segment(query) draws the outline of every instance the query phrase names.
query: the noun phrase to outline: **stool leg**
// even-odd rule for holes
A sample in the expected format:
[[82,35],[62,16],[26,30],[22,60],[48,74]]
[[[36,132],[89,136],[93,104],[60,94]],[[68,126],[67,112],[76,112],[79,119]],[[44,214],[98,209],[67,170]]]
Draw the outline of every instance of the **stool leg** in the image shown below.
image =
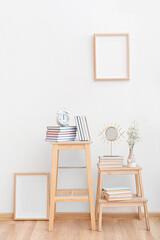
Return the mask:
[[[139,181],[138,174],[135,174],[135,178],[136,188],[136,193],[137,197],[140,197],[140,190]],[[140,220],[142,217],[141,211],[141,207],[139,205],[138,210],[138,214]]]
[[[58,177],[58,162],[57,164],[57,168],[56,181],[56,191],[57,191]],[[54,204],[54,214],[55,212],[54,216],[54,220],[55,220],[56,210],[56,201]],[[59,150],[57,150],[57,162],[59,159]],[[55,193],[55,195],[56,195],[56,194]]]
[[92,176],[91,161],[90,150],[90,146],[89,144],[85,144],[85,156],[86,160],[87,172],[88,185],[89,195],[90,211],[91,219],[91,226],[92,230],[96,230],[95,217],[94,206],[93,189]]
[[147,203],[146,201],[144,204],[144,212],[146,224],[146,227],[147,231],[150,231],[150,227],[148,214]]
[[96,200],[95,212],[95,216],[96,220],[98,216],[98,204],[99,200],[98,202],[99,198],[99,193],[100,179],[100,172],[98,169],[98,176],[97,183],[97,187]]
[[101,231],[102,221],[102,204],[99,204],[99,223],[98,230]]
[[97,214],[98,216],[98,212],[99,200],[100,196],[101,198],[102,192],[103,178],[103,174],[101,170],[99,170],[99,184],[98,191],[97,196],[98,194],[98,203],[97,210]]
[[54,206],[55,202],[56,190],[56,181],[57,173],[58,157],[58,147],[57,145],[53,145],[52,159],[52,163],[51,178],[51,183],[50,200],[50,207],[49,224],[49,231],[53,231],[53,224],[55,212]]
[[141,196],[144,197],[144,192],[142,179],[141,170],[139,172],[139,182],[140,186]]
[[102,193],[103,177],[103,174],[100,170],[100,174],[99,187],[99,191],[98,196],[101,197]]

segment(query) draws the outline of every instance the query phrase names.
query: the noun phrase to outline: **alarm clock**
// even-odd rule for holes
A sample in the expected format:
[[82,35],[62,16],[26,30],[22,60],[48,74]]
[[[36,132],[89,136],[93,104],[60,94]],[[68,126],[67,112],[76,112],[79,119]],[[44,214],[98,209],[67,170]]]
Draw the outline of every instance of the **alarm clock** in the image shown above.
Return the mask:
[[56,121],[58,125],[64,127],[64,126],[68,126],[69,122],[69,112],[65,110],[61,109],[63,110],[59,110],[57,113],[57,116]]

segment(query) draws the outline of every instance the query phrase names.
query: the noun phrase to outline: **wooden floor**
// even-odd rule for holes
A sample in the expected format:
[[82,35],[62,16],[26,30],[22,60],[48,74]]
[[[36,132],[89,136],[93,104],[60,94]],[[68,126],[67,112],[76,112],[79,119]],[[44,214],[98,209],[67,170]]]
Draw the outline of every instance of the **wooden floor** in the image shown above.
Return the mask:
[[145,230],[145,224],[144,220],[121,218],[122,219],[114,218],[110,218],[103,220],[102,232],[92,231],[90,229],[90,220],[56,220],[55,223],[53,232],[48,232],[48,221],[0,221],[0,240],[91,240],[89,239],[96,240],[145,240],[143,239],[149,240],[151,239],[160,240],[160,218],[150,218],[151,231],[149,232]]

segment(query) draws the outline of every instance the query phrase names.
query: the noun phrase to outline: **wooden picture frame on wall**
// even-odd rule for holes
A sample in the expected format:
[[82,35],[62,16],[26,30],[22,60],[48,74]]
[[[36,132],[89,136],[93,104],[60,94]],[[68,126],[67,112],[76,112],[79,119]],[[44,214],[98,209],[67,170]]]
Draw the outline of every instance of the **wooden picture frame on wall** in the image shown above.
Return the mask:
[[112,34],[106,33],[104,34],[94,34],[94,77],[95,81],[99,81],[118,80],[129,80],[130,78],[129,57],[129,34],[125,33],[116,33]]
[[49,202],[50,180],[50,173],[15,173],[14,176],[14,220],[48,220],[49,218]]

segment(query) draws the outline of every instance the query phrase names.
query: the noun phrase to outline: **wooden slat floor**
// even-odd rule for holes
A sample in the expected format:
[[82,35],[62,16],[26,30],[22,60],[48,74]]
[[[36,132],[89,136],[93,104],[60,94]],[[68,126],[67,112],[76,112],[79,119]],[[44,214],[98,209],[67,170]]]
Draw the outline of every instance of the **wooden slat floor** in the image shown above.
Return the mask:
[[90,230],[90,220],[56,220],[54,226],[54,232],[48,232],[48,221],[0,221],[0,240],[154,240],[160,240],[160,218],[150,218],[150,223],[151,231],[149,232],[145,230],[145,223],[143,219],[141,220],[129,218],[110,218],[103,220],[102,232],[94,231]]

